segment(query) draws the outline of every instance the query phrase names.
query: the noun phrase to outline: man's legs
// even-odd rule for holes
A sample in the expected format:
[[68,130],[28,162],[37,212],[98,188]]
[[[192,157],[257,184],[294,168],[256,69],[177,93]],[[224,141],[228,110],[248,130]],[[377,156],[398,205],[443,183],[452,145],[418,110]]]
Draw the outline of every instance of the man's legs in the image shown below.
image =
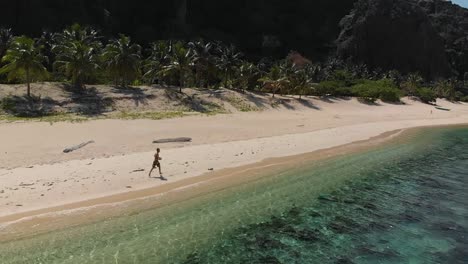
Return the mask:
[[151,177],[151,174],[155,167],[153,164],[152,168],[149,173],[149,177]]

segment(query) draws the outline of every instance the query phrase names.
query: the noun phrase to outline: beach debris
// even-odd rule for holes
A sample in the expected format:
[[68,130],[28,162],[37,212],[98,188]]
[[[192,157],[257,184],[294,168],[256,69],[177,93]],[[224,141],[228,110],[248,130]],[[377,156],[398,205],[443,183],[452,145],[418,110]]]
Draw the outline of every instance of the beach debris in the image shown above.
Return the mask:
[[84,147],[90,144],[95,143],[95,141],[88,141],[72,147],[64,149],[63,152],[65,153],[69,153],[75,151]]
[[136,169],[138,170],[133,170],[132,173],[141,172],[145,171],[145,169]]
[[20,183],[19,187],[20,186],[23,187],[32,186],[35,184],[33,183],[22,183],[24,182]]
[[214,171],[214,168],[210,168],[207,170],[211,171]]
[[0,190],[0,194],[3,194],[5,191],[4,190]]
[[29,166],[27,167],[26,168],[30,169],[35,167],[33,166]]
[[167,143],[184,142],[191,142],[192,140],[192,138],[188,137],[181,137],[177,138],[173,138],[163,139],[154,140],[153,143],[156,144]]
[[20,204],[15,205],[18,207],[22,207],[24,205]]
[[434,107],[438,110],[446,111],[450,111],[452,110],[447,108],[441,107]]
[[127,189],[131,189],[133,187],[131,186],[126,186]]

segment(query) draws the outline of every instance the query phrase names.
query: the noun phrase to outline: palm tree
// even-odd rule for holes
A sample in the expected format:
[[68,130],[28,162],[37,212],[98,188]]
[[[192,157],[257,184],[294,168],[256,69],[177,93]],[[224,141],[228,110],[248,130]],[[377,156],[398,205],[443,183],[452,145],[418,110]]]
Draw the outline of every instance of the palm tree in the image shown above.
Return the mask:
[[158,80],[161,74],[160,73],[164,65],[169,64],[169,60],[168,55],[171,51],[171,46],[172,44],[168,41],[158,41],[151,44],[149,51],[150,55],[144,62],[144,73],[143,78],[147,80],[151,84]]
[[436,97],[445,98],[452,101],[455,100],[456,94],[456,82],[453,80],[448,79],[450,80],[438,80],[434,85]]
[[77,88],[83,88],[83,84],[87,79],[95,74],[97,69],[99,69],[99,51],[102,45],[96,31],[89,28],[82,29],[79,25],[74,25],[70,28],[65,30],[61,33],[56,35],[54,41],[56,42],[53,46],[52,50],[56,55],[56,60],[54,63],[54,68],[64,73],[72,82]]
[[12,29],[1,28],[0,29],[0,61],[6,53],[13,39]]
[[412,73],[408,75],[406,81],[403,82],[402,85],[403,90],[409,95],[411,96],[415,95],[417,91],[421,86],[424,80],[423,79],[418,73]]
[[303,68],[305,69],[296,69],[290,78],[290,85],[292,89],[295,93],[299,94],[299,99],[302,99],[302,96],[312,89],[313,89],[313,81],[308,72],[307,69]]
[[102,44],[100,40],[102,39],[98,31],[90,27],[84,27],[78,24],[74,24],[68,28],[67,28],[60,33],[54,35],[54,42],[58,44],[58,45],[70,42],[75,42],[73,41],[79,42],[92,47],[97,48],[101,47]]
[[237,48],[233,45],[225,46],[219,43],[218,47],[220,56],[219,57],[217,65],[222,74],[222,78],[224,83],[225,88],[229,88],[229,82],[234,74],[237,72],[238,68],[242,61],[243,54],[237,51]]
[[135,80],[138,76],[140,72],[141,56],[141,46],[137,44],[132,44],[130,38],[122,34],[119,39],[113,40],[106,46],[102,54],[104,63],[109,73],[115,80],[116,84],[120,83],[123,87],[127,87],[129,82]]
[[78,42],[71,42],[66,45],[61,47],[62,51],[61,53],[56,53],[57,59],[54,64],[54,67],[58,70],[63,72],[67,77],[71,79],[73,85],[77,88],[83,88],[84,83],[89,77],[94,75],[96,70],[99,69],[99,64],[98,55],[95,49],[82,43]]
[[12,80],[15,79],[23,79],[27,84],[27,96],[30,97],[31,95],[30,91],[31,89],[30,85],[32,81],[38,80],[47,77],[47,71],[43,63],[48,59],[41,52],[41,47],[36,45],[34,39],[23,36],[14,38],[10,46],[2,60],[5,64],[0,70],[0,74],[8,73],[8,79]]
[[172,76],[178,78],[179,92],[182,93],[182,88],[186,85],[186,81],[191,74],[192,68],[194,64],[193,61],[193,54],[191,50],[186,48],[182,42],[177,42],[171,45],[170,53],[167,55],[169,60],[168,64],[162,67],[160,74],[165,77]]
[[274,65],[270,70],[270,71],[267,75],[257,81],[263,83],[264,87],[272,91],[272,97],[274,98],[276,93],[280,91],[289,84],[290,81],[288,79],[281,71],[281,69],[279,65]]
[[51,72],[53,71],[53,63],[55,60],[55,55],[52,51],[53,46],[54,42],[55,33],[48,31],[43,31],[40,37],[36,40],[37,44],[38,45],[42,47],[42,52],[48,59],[47,63],[45,65],[48,71]]
[[258,78],[259,72],[258,68],[253,63],[247,62],[243,62],[241,66],[239,68],[239,84],[242,91],[243,92],[247,89],[248,89],[251,82],[253,78]]
[[210,42],[206,43],[202,40],[198,41],[193,41],[188,43],[189,47],[193,53],[194,64],[195,70],[195,82],[197,86],[202,87],[206,86],[209,82],[212,74],[217,70],[215,68],[216,64],[216,58],[214,54],[215,52],[215,45]]

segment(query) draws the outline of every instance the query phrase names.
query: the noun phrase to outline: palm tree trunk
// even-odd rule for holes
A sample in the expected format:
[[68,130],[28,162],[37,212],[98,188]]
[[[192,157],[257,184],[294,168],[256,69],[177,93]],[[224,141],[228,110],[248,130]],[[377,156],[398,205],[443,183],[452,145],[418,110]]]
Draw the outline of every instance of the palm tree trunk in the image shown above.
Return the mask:
[[26,69],[26,73],[27,89],[27,95],[28,97],[32,96],[30,94],[31,87],[30,86],[31,79],[30,81],[30,73],[29,69]]
[[228,71],[226,69],[225,74],[225,81],[224,79],[225,84],[224,85],[227,90],[228,87],[228,77],[229,79],[228,75]]
[[179,93],[182,93],[182,89],[184,85],[184,81],[183,72],[181,72],[179,81]]

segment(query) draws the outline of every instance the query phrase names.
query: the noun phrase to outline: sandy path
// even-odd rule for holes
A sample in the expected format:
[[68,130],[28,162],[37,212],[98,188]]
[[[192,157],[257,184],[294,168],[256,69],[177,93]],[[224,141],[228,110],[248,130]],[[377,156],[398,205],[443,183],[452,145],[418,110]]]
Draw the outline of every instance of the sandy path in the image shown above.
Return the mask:
[[[1,167],[0,172],[0,216],[7,215],[135,190],[158,186],[168,182],[147,178],[148,168],[152,161],[151,141],[157,138],[184,136],[194,137],[194,143],[164,145],[162,155],[164,176],[173,182],[203,174],[212,169],[216,170],[249,164],[273,157],[282,157],[305,153],[367,139],[389,131],[421,126],[468,123],[468,106],[461,104],[453,104],[442,101],[441,105],[451,108],[450,112],[432,110],[431,106],[409,101],[407,105],[395,105],[367,106],[352,100],[331,103],[313,102],[322,110],[286,111],[276,111],[207,117],[194,117],[157,121],[129,121],[107,120],[76,124],[62,123],[51,125],[42,123],[0,124]],[[63,148],[92,139],[97,142],[69,155],[62,153]]]

